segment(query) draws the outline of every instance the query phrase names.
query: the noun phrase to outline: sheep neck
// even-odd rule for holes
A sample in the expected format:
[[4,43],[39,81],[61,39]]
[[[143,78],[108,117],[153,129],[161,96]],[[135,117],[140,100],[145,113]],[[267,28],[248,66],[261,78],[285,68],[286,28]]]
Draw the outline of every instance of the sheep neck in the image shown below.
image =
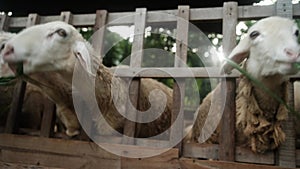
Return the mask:
[[45,72],[41,73],[37,73],[30,75],[30,79],[27,79],[28,82],[36,86],[46,93],[47,96],[54,102],[59,105],[63,105],[67,103],[67,105],[71,108],[73,108],[72,103],[73,105],[71,98],[72,100],[71,94],[72,96],[71,86],[63,80],[59,73],[55,72]]
[[106,67],[102,64],[100,64],[98,70],[97,69],[96,82],[96,86],[95,84],[96,90],[96,95],[102,96],[107,98],[105,99],[108,99],[107,96],[110,96],[111,91],[111,87],[113,79],[113,75],[112,74],[107,67]]
[[[258,87],[254,87],[253,89],[253,93],[256,99],[259,106],[263,111],[267,112],[271,112],[276,113],[277,110],[279,105],[279,102],[274,98],[265,92],[265,91]],[[282,98],[284,93],[283,88],[283,86],[282,75],[273,75],[271,76],[263,77],[259,79],[264,85],[277,95]]]

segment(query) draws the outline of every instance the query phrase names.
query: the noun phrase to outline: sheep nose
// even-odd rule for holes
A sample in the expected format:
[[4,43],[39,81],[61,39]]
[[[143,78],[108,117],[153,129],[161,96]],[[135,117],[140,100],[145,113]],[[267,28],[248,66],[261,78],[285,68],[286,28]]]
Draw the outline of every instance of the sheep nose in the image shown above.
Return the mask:
[[287,48],[285,48],[284,51],[288,57],[292,58],[293,59],[297,59],[299,56],[299,52],[295,52],[294,50]]
[[4,59],[8,57],[10,57],[8,56],[14,53],[14,49],[12,45],[6,44],[3,51],[3,57]]

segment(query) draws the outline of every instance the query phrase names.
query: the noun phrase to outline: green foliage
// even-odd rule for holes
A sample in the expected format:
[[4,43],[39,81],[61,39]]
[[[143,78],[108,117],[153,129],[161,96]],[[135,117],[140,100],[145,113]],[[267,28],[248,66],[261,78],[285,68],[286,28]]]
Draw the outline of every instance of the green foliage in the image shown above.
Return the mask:
[[[129,64],[128,59],[125,58],[130,57],[132,44],[133,43],[129,42],[129,39],[124,39],[117,34],[109,31],[106,31],[104,43],[104,53],[103,64],[109,67],[118,65],[122,62],[122,64]],[[123,61],[124,59],[127,59],[124,62]]]
[[[174,30],[164,29],[160,28],[156,28],[149,32],[148,33],[144,40],[144,51],[143,58],[142,67],[174,67],[174,60],[176,41],[173,37],[174,34]],[[105,35],[103,52],[104,50],[103,64],[109,67],[114,66],[121,64],[129,64],[132,44],[129,38],[125,39],[120,36],[119,34],[106,30]],[[206,46],[201,49],[196,49],[200,46],[189,45],[187,59],[187,65],[190,67],[203,67],[207,65],[211,66],[212,64],[210,57],[204,57],[200,51],[206,51],[207,47]],[[196,84],[188,85],[185,92],[187,96],[193,96],[198,93],[202,97],[206,96],[207,93],[211,91],[211,88],[209,79],[196,79]],[[188,38],[189,40],[189,44],[199,44],[200,41],[203,41],[203,37],[196,34],[191,33]],[[91,28],[89,28],[84,31],[79,30],[82,34],[85,39],[89,39],[93,33]],[[185,97],[185,104],[191,106],[196,106],[200,103],[195,103],[194,98],[192,97]],[[172,88],[174,84],[174,79],[165,78],[163,79],[157,79]],[[187,84],[192,79],[187,79]]]

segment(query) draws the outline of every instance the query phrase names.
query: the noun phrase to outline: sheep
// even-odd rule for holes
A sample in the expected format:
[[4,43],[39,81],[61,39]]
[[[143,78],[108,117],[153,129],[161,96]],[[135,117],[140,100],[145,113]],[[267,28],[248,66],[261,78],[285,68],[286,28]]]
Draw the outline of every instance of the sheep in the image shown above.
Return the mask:
[[[37,90],[34,86],[28,84],[27,89],[24,97],[24,101],[22,111],[20,114],[21,117],[20,117],[19,126],[21,128],[39,129],[41,124],[40,123],[42,118],[42,114],[44,107],[44,103],[45,95],[43,95],[41,91]],[[11,106],[10,106],[13,96],[13,92],[15,87],[14,83],[15,85],[16,80],[12,80],[12,82],[7,85],[1,86],[0,87],[0,115],[1,117],[0,126],[4,126],[6,122],[7,115],[9,112]],[[0,78],[4,78],[11,77],[15,76],[13,72],[10,68],[8,64],[0,63]],[[5,32],[0,32],[0,46],[4,46],[5,42],[16,34],[13,33]],[[29,134],[35,134],[33,133],[26,133]]]
[[[97,102],[104,118],[97,114],[93,117],[97,131],[102,135],[111,135],[113,131],[104,127],[105,121],[115,130],[122,133],[124,129],[125,118],[118,111],[124,111],[126,106],[128,93],[126,81],[113,75],[109,68],[100,63],[97,55],[92,47],[72,25],[59,21],[55,21],[47,23],[33,26],[25,29],[7,42],[2,53],[4,61],[11,64],[22,61],[25,74],[45,73],[45,75],[51,72],[57,72],[67,84],[72,85],[73,72],[77,61],[80,69],[79,73],[83,73],[87,77],[93,77],[95,80],[95,93]],[[161,109],[161,103],[166,103],[162,113],[156,120],[148,123],[137,123],[136,137],[148,137],[155,136],[165,131],[167,131],[171,124],[172,89],[153,79],[143,78],[140,84],[140,92],[139,107],[141,111],[147,110],[151,107]],[[158,94],[154,100],[150,98],[153,102],[149,102],[147,98],[153,89],[158,89],[164,92],[165,95]],[[85,83],[81,86],[75,86],[75,88],[80,88],[85,86],[89,82],[81,78],[81,81]],[[119,104],[117,106],[112,100]],[[48,77],[44,76],[45,80]],[[164,100],[166,97],[166,102]]]
[[[293,64],[300,61],[299,54],[299,45],[297,41],[299,31],[297,26],[293,20],[276,16],[272,16],[260,20],[253,25],[249,30],[245,38],[240,41],[230,54],[228,58],[237,63],[242,63],[242,67],[252,76],[261,81],[264,85],[287,102],[287,93],[286,88],[289,75],[297,73],[297,70]],[[265,92],[265,91],[255,85],[243,75],[237,81],[236,98],[236,145],[243,146],[250,148],[253,152],[262,153],[269,150],[273,150],[279,147],[285,141],[285,134],[281,126],[283,121],[287,118],[288,112],[287,108]],[[218,99],[222,90],[219,84],[205,99],[199,108],[195,121],[189,134],[190,137],[184,139],[188,142],[198,142],[198,138],[202,136],[203,124],[209,112],[210,106],[216,107],[216,110],[221,110],[219,105],[224,104],[224,100]],[[207,141],[209,143],[218,143],[218,137],[220,126]],[[226,62],[222,67],[225,73],[229,73],[233,68]]]
[[[31,119],[36,119],[34,120],[29,120],[31,125],[40,126],[40,123],[43,110],[43,102],[47,97],[55,103],[56,103],[56,112],[58,117],[62,122],[66,128],[66,134],[71,137],[78,135],[79,133],[80,126],[73,107],[71,99],[66,99],[71,97],[71,91],[65,92],[66,89],[67,91],[70,87],[62,81],[60,76],[55,73],[47,74],[41,73],[37,73],[31,75],[29,79],[27,79],[30,83],[27,84],[23,108],[23,112],[30,114]],[[14,85],[10,86],[1,87],[1,92],[3,97],[1,97],[1,103],[3,103],[3,107],[9,105],[13,96]],[[15,76],[14,72],[10,69],[16,69],[15,66],[10,66],[6,63],[2,63],[0,66],[0,77],[8,77]],[[17,34],[6,32],[1,32],[0,37],[0,45],[4,47],[4,43]],[[64,98],[64,104],[62,104],[62,98]],[[45,76],[49,77],[47,79],[43,78]],[[7,112],[3,112],[3,114],[7,114]],[[35,111],[37,113],[31,113]],[[37,129],[39,127],[33,127]],[[20,122],[23,123],[23,121]]]

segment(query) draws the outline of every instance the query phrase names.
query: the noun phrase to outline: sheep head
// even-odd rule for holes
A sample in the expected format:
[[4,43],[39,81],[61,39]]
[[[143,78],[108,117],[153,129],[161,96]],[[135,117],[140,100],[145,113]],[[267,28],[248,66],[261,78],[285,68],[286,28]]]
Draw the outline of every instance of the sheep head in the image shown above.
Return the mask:
[[[250,73],[255,77],[258,78],[275,75],[286,75],[293,74],[297,73],[297,70],[293,63],[300,62],[299,52],[300,48],[297,40],[298,38],[299,32],[298,28],[296,24],[293,20],[276,16],[272,17],[264,18],[255,23],[248,31],[248,33],[239,43],[232,51],[228,58],[236,62],[236,63],[240,63],[246,59],[247,59],[246,66],[246,70]],[[225,73],[229,73],[232,69],[232,68],[229,64],[225,63],[223,66]]]
[[[3,77],[15,76],[14,75],[14,74],[7,63],[3,63],[5,62],[3,60],[1,56],[0,59],[0,78]],[[5,45],[5,43],[15,35],[14,33],[4,32],[0,32],[0,52],[2,51]]]
[[10,39],[5,45],[1,53],[4,61],[8,63],[13,64],[19,62],[23,62],[24,73],[28,74],[33,73],[47,71],[58,71],[62,70],[66,71],[70,73],[72,72],[76,61],[78,60],[84,68],[90,72],[91,68],[91,58],[89,55],[89,51],[87,43],[83,38],[79,32],[71,25],[60,21],[51,22],[30,27],[23,30],[15,36]]

